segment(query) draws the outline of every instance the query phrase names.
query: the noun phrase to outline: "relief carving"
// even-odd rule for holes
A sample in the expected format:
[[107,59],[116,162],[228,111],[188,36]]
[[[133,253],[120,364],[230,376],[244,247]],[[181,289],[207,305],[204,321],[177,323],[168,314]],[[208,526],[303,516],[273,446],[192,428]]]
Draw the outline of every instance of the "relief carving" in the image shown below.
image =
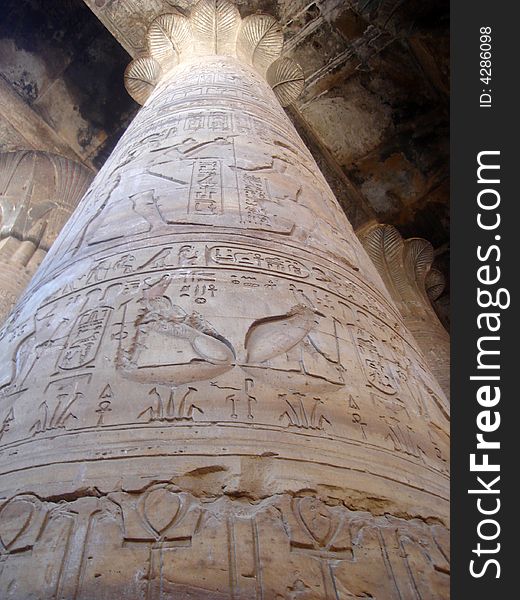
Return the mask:
[[335,322],[331,333],[315,330],[321,316],[308,306],[301,304],[292,307],[286,314],[257,320],[250,327],[245,337],[246,359],[243,369],[261,380],[265,380],[291,388],[314,390],[336,389],[344,384],[344,375],[345,369],[341,362]]
[[[449,406],[417,343],[278,100],[291,101],[302,85],[301,71],[282,55],[281,29],[273,18],[255,14],[243,19],[235,6],[224,0],[204,0],[181,12],[155,0],[146,3],[147,24],[135,25],[136,40],[148,30],[147,52],[126,71],[127,86],[144,104],[62,232],[0,334],[0,499],[0,597],[9,600],[33,598],[84,600],[197,598],[210,600],[328,600],[374,598],[381,600],[437,600],[447,598],[449,502],[448,470]],[[142,2],[98,5],[111,27]],[[51,213],[46,203],[28,225],[32,240]]]
[[[361,234],[360,238],[370,257],[376,266],[391,295],[401,312],[407,326],[416,339],[429,365],[442,387],[445,394],[449,397],[449,336],[439,320],[431,304],[429,294],[435,295],[435,284],[430,276],[433,259],[433,248],[428,241],[418,238],[404,240],[396,229],[389,225],[376,225]],[[427,290],[427,280],[430,284]]]
[[174,386],[205,379],[209,379],[225,372],[233,367],[235,355],[231,344],[223,337],[197,312],[188,313],[178,305],[174,305],[169,297],[162,294],[168,284],[161,281],[145,290],[139,302],[141,308],[134,322],[130,324],[122,323],[121,328],[128,326],[128,338],[118,347],[117,368],[127,377],[135,381],[146,383],[168,384]]
[[[157,483],[138,493],[112,492],[106,498],[87,497],[62,503],[42,502],[32,495],[18,495],[4,503],[0,510],[1,570],[0,586],[6,599],[13,599],[22,588],[27,595],[36,592],[41,599],[62,597],[85,600],[93,595],[108,599],[105,583],[113,576],[118,564],[125,564],[129,575],[125,589],[133,597],[166,598],[172,595],[190,595],[196,591],[204,597],[291,598],[303,597],[333,600],[340,598],[404,598],[412,600],[432,600],[446,594],[449,569],[446,551],[446,530],[436,526],[349,510],[340,505],[329,505],[314,497],[272,497],[256,503],[235,501],[223,497],[203,502],[169,484]],[[46,565],[46,577],[20,578],[30,561],[37,559]],[[196,577],[201,569],[209,574],[207,578]],[[273,561],[273,541],[276,545],[277,560]]]

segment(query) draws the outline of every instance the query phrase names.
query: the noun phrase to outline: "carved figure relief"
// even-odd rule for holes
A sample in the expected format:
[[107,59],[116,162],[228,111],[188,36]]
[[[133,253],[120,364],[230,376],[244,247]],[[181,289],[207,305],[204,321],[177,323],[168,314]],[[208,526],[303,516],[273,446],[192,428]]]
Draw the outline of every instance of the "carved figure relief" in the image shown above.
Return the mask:
[[284,387],[317,390],[336,389],[344,383],[344,368],[342,364],[335,330],[330,334],[314,331],[321,317],[307,305],[295,305],[286,314],[257,320],[252,324],[247,333],[245,341],[246,355],[246,363],[242,366],[245,370],[261,380],[265,379]]
[[1,283],[0,302],[0,322],[4,321],[10,311],[21,294],[88,186],[93,177],[93,173],[83,166],[60,156],[49,153],[36,151],[19,151],[0,154],[0,279]]

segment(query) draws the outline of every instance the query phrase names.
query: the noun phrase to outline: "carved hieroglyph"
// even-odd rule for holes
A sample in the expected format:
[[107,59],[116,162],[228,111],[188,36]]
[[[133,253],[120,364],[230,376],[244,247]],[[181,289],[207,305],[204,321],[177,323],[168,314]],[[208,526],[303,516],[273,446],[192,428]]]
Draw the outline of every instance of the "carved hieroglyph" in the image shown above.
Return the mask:
[[442,274],[431,267],[434,258],[432,244],[421,238],[403,239],[394,226],[378,224],[370,228],[360,234],[360,240],[379,272],[387,288],[402,314],[405,324],[416,340],[432,372],[448,397],[450,392],[450,341],[448,333],[439,320],[431,303],[442,292],[444,281]]
[[84,194],[93,177],[93,173],[83,165],[57,155],[39,151],[19,151],[0,154],[0,323],[3,322],[25,288],[61,229],[74,210],[79,200]]
[[[0,375],[0,482],[4,501],[0,509],[0,597],[23,598],[333,600],[359,598],[431,600],[448,597],[448,405],[380,278],[265,78],[250,63],[251,48],[235,49],[245,21],[224,2],[203,2],[188,21],[193,53],[164,67],[154,90],[58,238],[0,336],[2,367]],[[268,73],[276,54],[264,51],[259,69]],[[163,18],[163,31],[187,31]],[[174,36],[172,53],[183,44]]]

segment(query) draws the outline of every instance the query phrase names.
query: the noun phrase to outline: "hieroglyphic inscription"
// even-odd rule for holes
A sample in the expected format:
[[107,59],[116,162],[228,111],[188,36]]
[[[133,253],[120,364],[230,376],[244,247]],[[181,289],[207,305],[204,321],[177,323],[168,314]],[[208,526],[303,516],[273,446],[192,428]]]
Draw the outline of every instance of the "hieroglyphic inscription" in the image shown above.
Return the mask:
[[298,261],[294,260],[274,254],[251,250],[247,248],[237,248],[222,246],[208,246],[206,249],[207,262],[222,265],[234,265],[254,268],[281,273],[287,273],[299,278],[305,278],[309,277],[309,273],[306,267]]
[[280,394],[280,399],[285,401],[286,409],[280,417],[280,421],[286,421],[289,427],[294,427],[304,429],[323,430],[326,423],[331,427],[331,423],[325,415],[321,406],[325,403],[319,397],[315,397],[309,401],[304,394],[295,391],[290,398],[285,394]]
[[[128,594],[150,600],[165,600],[173,594],[204,591],[207,596],[232,598],[245,597],[260,600],[276,594],[285,600],[301,597],[322,600],[371,597],[389,599],[432,600],[445,596],[448,579],[448,552],[445,527],[389,517],[373,517],[368,513],[331,505],[312,497],[269,497],[258,503],[234,501],[223,497],[204,502],[167,484],[158,483],[139,493],[114,492],[103,498],[88,497],[62,503],[42,502],[32,495],[18,495],[5,502],[0,509],[0,589],[5,599],[16,598],[10,593],[16,588],[28,597],[36,593],[44,600],[66,597],[72,600],[83,600],[102,594],[106,579],[114,576],[113,571],[125,565],[128,575],[125,585]],[[22,576],[33,560],[43,561],[46,572],[27,577]]]
[[170,390],[167,401],[163,401],[161,394],[154,388],[148,393],[154,402],[138,414],[137,419],[147,417],[148,422],[159,421],[173,422],[176,421],[193,421],[193,416],[194,412],[204,413],[204,411],[189,398],[197,389],[193,387],[189,387],[181,394],[176,394],[180,397],[176,397],[175,389]]
[[63,351],[58,363],[59,367],[63,369],[75,369],[81,366],[85,366],[94,359],[101,343],[101,338],[107,324],[112,308],[110,307],[99,307],[101,308],[92,309],[78,316],[77,320],[74,324],[66,346]]
[[12,423],[15,419],[14,409],[11,407],[4,418],[0,427],[0,442],[4,436],[9,430],[11,426]]
[[268,200],[268,197],[264,180],[260,177],[251,173],[243,173],[244,206],[246,215],[246,221],[251,224],[271,226],[271,219],[265,207],[262,203]]
[[[248,66],[224,54],[172,67],[128,129],[0,336],[0,353],[7,358],[0,368],[1,423],[0,470],[8,495],[22,488],[27,474],[38,497],[63,500],[42,505],[46,526],[29,539],[38,501],[0,506],[1,567],[0,594],[7,599],[17,585],[25,597],[105,598],[109,589],[147,600],[180,597],[337,600],[341,597],[420,600],[446,597],[446,561],[440,557],[429,522],[444,523],[447,509],[448,408],[411,337],[310,156],[265,81]],[[39,566],[35,590],[21,575],[35,555]],[[26,544],[18,546],[7,533],[27,521]],[[422,517],[416,521],[374,516],[394,510]],[[208,11],[226,4],[207,2]],[[2,530],[2,518],[7,516],[11,525]]]

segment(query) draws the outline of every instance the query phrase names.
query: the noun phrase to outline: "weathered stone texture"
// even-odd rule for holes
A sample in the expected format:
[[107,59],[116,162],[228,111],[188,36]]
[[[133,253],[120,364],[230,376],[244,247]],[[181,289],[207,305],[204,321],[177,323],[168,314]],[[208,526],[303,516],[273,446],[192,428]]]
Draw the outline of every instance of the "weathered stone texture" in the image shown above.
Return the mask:
[[450,341],[449,334],[439,320],[431,303],[440,295],[444,287],[444,276],[438,271],[431,268],[434,257],[433,247],[428,241],[420,238],[412,238],[405,240],[393,226],[380,224],[369,227],[359,234],[361,241],[378,270],[386,286],[402,315],[408,330],[412,333],[424,355],[429,366],[448,398],[450,391]]
[[[417,519],[406,520],[389,516],[376,517],[366,512],[350,510],[340,505],[328,505],[311,496],[294,497],[284,494],[257,501],[224,497],[200,499],[169,484],[155,484],[138,493],[114,492],[105,497],[88,496],[63,502],[41,499],[31,494],[15,496],[0,510],[0,533],[2,537],[2,577],[0,587],[1,598],[83,598],[109,600],[116,598],[146,599],[237,600],[322,600],[364,598],[437,600],[448,597],[449,542],[445,531],[440,525],[428,525]],[[11,523],[26,525],[21,533]]]
[[[0,511],[3,569],[0,586],[4,598],[261,599],[447,599],[448,453],[448,404],[376,271],[314,162],[265,80],[252,66],[236,59],[230,40],[237,39],[240,20],[228,12],[226,37],[210,33],[217,19],[204,17],[203,10],[224,4],[202,1],[198,16],[199,36],[206,35],[214,50],[196,42],[196,56],[162,68],[161,79],[53,246],[0,336],[0,351],[6,358],[0,378],[2,432],[0,452],[1,491],[6,500]],[[30,564],[34,577],[23,576]]]
[[120,128],[126,127],[138,108],[125,92],[120,75],[120,66],[128,61],[128,56],[81,0],[61,0],[57,3],[38,0],[3,0],[0,4],[0,133],[8,132],[7,138],[0,136],[0,151],[30,149],[54,152],[95,168],[102,164],[121,135]]

